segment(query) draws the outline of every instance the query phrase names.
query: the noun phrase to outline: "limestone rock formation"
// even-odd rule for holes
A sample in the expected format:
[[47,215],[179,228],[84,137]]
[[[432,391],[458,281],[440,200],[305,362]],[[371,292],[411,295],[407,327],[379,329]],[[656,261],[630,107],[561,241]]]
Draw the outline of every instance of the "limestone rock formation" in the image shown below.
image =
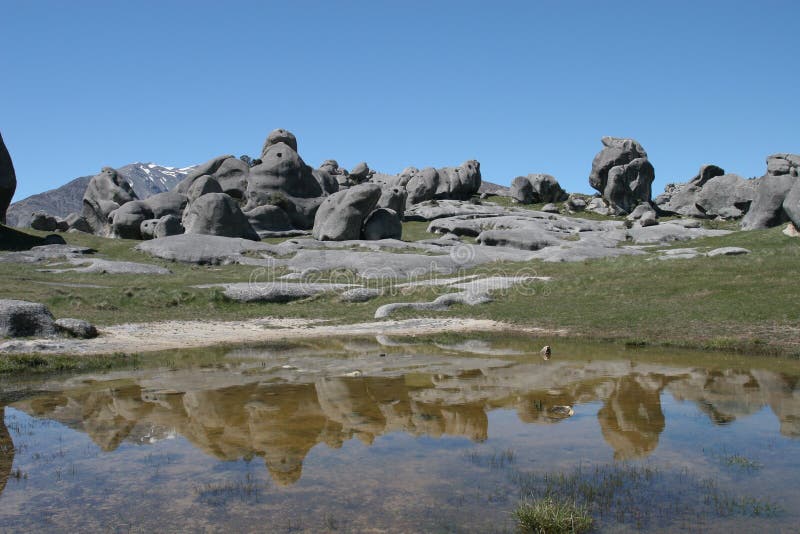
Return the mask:
[[319,208],[315,217],[312,233],[315,239],[337,241],[358,239],[361,237],[362,227],[367,217],[375,208],[383,190],[378,184],[364,183],[339,192],[326,198]]
[[723,169],[715,165],[703,165],[695,177],[685,184],[670,184],[665,188],[665,192],[655,199],[655,203],[662,212],[669,214],[676,214],[689,217],[708,218],[720,217],[727,218],[740,218],[747,212],[755,196],[758,180],[747,180],[735,174],[726,174]]
[[618,214],[627,214],[637,205],[642,202],[649,202],[651,195],[651,186],[655,176],[653,167],[647,158],[647,153],[637,141],[630,139],[603,137],[601,140],[604,147],[594,158],[589,179],[590,185],[599,192],[610,204],[614,212]]
[[176,186],[175,191],[188,196],[190,187],[200,178],[204,176],[210,176],[216,180],[224,193],[238,199],[243,199],[246,191],[248,176],[250,168],[247,163],[232,155],[222,155],[198,166]]
[[286,212],[278,206],[267,204],[246,212],[244,212],[254,230],[262,237],[289,232],[293,230],[293,228]]
[[521,176],[514,179],[511,186],[511,197],[521,204],[542,203],[552,203],[566,200],[567,194],[553,176],[545,174],[530,174],[524,177]]
[[115,170],[109,167],[104,167],[99,174],[91,178],[83,198],[83,210],[82,214],[95,234],[106,234],[110,213],[126,203],[138,199],[129,183],[122,178]]
[[313,227],[315,214],[325,194],[322,187],[315,177],[313,171],[302,159],[297,152],[294,136],[284,130],[276,130],[268,136],[262,156],[262,163],[251,168],[247,185],[245,211],[250,211],[258,207],[268,204],[280,206],[286,213],[295,228],[306,229]]
[[44,304],[16,300],[0,299],[0,337],[26,337],[33,336],[38,337],[55,335],[55,326],[53,316]]
[[58,222],[56,218],[43,212],[37,212],[33,214],[30,225],[32,229],[43,231],[54,231],[58,229]]
[[772,155],[767,158],[767,174],[760,179],[756,190],[756,194],[750,209],[742,220],[741,226],[743,230],[762,229],[778,225],[788,220],[788,216],[783,207],[784,201],[793,187],[800,181],[800,155],[786,154],[782,153]]
[[71,213],[66,217],[65,221],[68,225],[68,229],[82,232],[87,233],[91,233],[92,229],[85,217],[76,213]]
[[57,332],[73,337],[88,339],[97,337],[98,332],[95,326],[84,320],[68,318],[63,318],[55,321],[54,324]]
[[9,153],[5,145],[1,133],[0,135],[0,224],[6,224],[6,213],[15,192],[17,183],[14,167]]
[[784,200],[782,207],[787,216],[796,228],[800,228],[800,179],[794,183],[794,184]]
[[371,212],[364,222],[362,234],[362,238],[368,240],[391,239],[401,239],[402,235],[402,222],[397,212],[389,208],[380,207]]
[[184,211],[183,224],[186,234],[201,234],[231,237],[237,237],[259,241],[258,235],[252,227],[236,201],[230,196],[224,193],[209,193],[198,198]]
[[153,238],[157,239],[170,236],[182,234],[184,233],[184,228],[181,223],[181,219],[174,215],[165,215],[159,219],[154,228],[153,233]]
[[173,191],[169,191],[150,196],[144,201],[152,212],[154,218],[159,219],[166,215],[174,215],[180,217],[188,203],[188,199],[186,195]]
[[189,204],[204,194],[213,193],[223,193],[222,187],[216,179],[209,175],[203,175],[194,180],[187,190],[186,194]]
[[126,239],[142,239],[141,232],[141,227],[143,222],[154,217],[153,213],[146,201],[136,200],[124,204],[110,214],[112,222],[111,227],[111,234],[115,237]]

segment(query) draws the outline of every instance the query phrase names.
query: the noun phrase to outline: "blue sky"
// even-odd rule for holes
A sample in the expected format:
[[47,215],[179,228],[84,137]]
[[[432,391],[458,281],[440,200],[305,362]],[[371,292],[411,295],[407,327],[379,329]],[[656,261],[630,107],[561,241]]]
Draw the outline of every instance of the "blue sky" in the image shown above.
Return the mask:
[[767,154],[800,151],[798,127],[800,1],[629,2],[625,1],[306,1],[70,1],[0,0],[0,128],[16,165],[19,184],[15,201],[77,177],[139,160],[184,167],[225,153],[257,155],[268,131],[282,126],[298,135],[300,155],[312,166],[332,157],[348,168],[363,160],[380,171],[395,173],[407,166],[452,166],[473,158],[481,161],[484,179],[506,184],[517,175],[539,172],[553,173],[568,190],[590,192],[587,176],[602,135],[634,137],[644,145],[656,170],[655,193],[670,181],[686,181],[706,162],[746,176],[763,175]]

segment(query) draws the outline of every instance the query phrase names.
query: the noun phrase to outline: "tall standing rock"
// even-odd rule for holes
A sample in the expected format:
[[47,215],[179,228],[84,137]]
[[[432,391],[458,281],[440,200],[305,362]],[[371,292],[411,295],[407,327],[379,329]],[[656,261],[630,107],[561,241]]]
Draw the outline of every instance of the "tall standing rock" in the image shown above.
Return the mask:
[[650,202],[652,182],[655,176],[653,167],[647,157],[647,153],[639,143],[632,139],[610,137],[606,136],[601,139],[604,148],[595,156],[589,178],[590,185],[599,192],[609,202],[616,213],[621,214],[628,213],[642,202]]
[[187,234],[201,234],[243,238],[258,241],[259,237],[235,200],[229,195],[222,193],[208,193],[196,199],[186,210],[183,217],[183,225]]
[[113,168],[104,167],[101,172],[90,180],[83,198],[83,209],[82,214],[95,234],[105,234],[109,221],[109,214],[126,203],[138,199],[130,184]]
[[778,225],[787,220],[788,216],[783,207],[784,202],[790,191],[800,180],[800,155],[786,154],[775,154],[767,157],[767,174],[760,178],[756,191],[755,197],[748,212],[742,220],[741,226],[742,230],[763,229]]
[[261,157],[262,163],[251,168],[247,187],[245,212],[267,204],[277,205],[286,211],[293,225],[298,228],[307,229],[313,226],[315,213],[324,197],[325,193],[319,181],[315,178],[312,168],[303,161],[296,149],[297,144],[294,135],[284,130],[275,130],[267,137]]
[[16,189],[16,175],[10,155],[5,145],[1,133],[0,136],[0,224],[6,224],[6,213]]

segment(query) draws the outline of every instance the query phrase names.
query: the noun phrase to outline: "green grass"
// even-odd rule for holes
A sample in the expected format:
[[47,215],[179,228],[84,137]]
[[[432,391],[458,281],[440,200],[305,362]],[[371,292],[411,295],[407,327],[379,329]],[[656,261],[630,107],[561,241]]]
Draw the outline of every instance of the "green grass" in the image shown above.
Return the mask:
[[524,502],[519,504],[513,513],[520,531],[527,533],[544,534],[575,534],[590,531],[593,521],[586,508],[577,505],[573,502],[557,500],[548,497],[534,502]]

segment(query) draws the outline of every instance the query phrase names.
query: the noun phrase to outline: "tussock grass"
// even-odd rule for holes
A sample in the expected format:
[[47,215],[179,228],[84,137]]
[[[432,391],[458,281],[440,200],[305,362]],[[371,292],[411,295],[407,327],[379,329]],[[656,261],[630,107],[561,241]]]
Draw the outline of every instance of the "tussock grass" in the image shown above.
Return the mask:
[[593,521],[586,508],[569,501],[559,501],[548,497],[534,502],[524,502],[519,504],[513,513],[521,532],[540,534],[575,534],[590,531]]

